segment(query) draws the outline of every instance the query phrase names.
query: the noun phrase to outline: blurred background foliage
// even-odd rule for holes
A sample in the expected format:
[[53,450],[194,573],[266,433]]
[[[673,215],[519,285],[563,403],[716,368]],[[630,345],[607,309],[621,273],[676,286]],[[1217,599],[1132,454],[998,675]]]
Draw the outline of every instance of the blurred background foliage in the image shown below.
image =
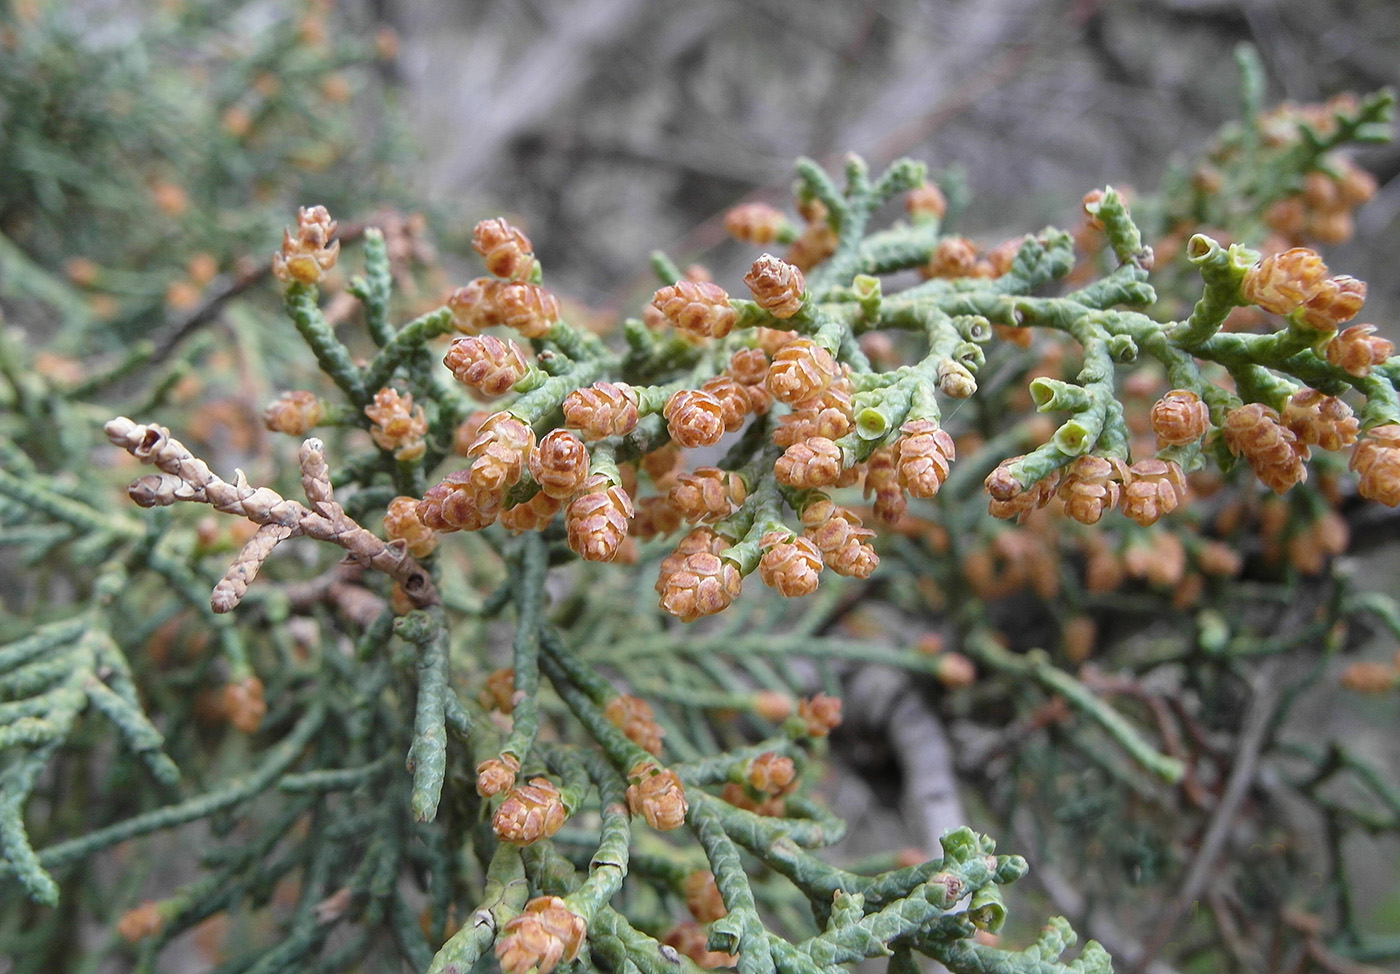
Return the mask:
[[[1047,223],[1074,227],[1084,191],[1109,183],[1146,192],[1190,168],[1219,126],[1239,116],[1239,81],[1230,51],[1242,40],[1256,45],[1277,99],[1307,102],[1396,83],[1400,22],[1390,1],[1253,3],[1222,0],[769,2],[650,0],[487,0],[451,5],[424,0],[121,3],[6,0],[0,25],[0,365],[12,389],[0,427],[17,449],[2,458],[10,474],[32,465],[81,493],[80,468],[118,463],[94,447],[97,423],[116,410],[177,425],[200,454],[270,476],[289,455],[260,429],[260,410],[281,388],[306,385],[315,367],[266,282],[266,261],[297,204],[327,204],[350,242],[365,225],[384,226],[394,249],[401,317],[436,305],[447,287],[475,274],[464,257],[475,220],[504,212],[530,231],[554,289],[577,302],[575,316],[632,313],[653,287],[643,257],[655,247],[736,281],[752,255],[724,237],[721,213],[743,199],[783,203],[798,154],[832,163],[854,150],[878,169],[903,154],[927,161],[952,195],[957,229],[989,244]],[[1046,898],[1019,915],[1064,911],[1101,940],[1148,927],[1159,901],[1140,891],[1180,872],[1185,843],[1157,807],[1072,760],[1060,766],[1053,712],[1036,728],[1023,711],[1015,732],[1046,737],[1010,761],[1007,739],[959,739],[968,823],[986,832],[1003,815],[1005,848],[1031,857]],[[960,809],[909,772],[921,742],[902,740],[890,719],[906,678],[870,669],[848,677],[848,725],[826,793],[855,826],[855,853],[929,844],[932,823]],[[1370,282],[1367,318],[1397,338],[1400,152],[1393,143],[1354,154],[1377,179],[1377,196],[1356,215],[1355,235],[1325,251],[1331,265]],[[1400,933],[1394,835],[1375,841],[1349,838],[1351,919],[1384,936]],[[1244,902],[1275,907],[1324,883],[1307,850],[1272,841],[1269,820],[1239,843],[1250,863]],[[83,577],[2,558],[0,642],[23,630],[23,620],[61,615]],[[1325,743],[1394,721],[1394,696],[1362,699],[1336,691],[1305,700],[1292,716]],[[933,680],[919,690],[946,719],[1019,712],[991,693],[958,695]],[[921,634],[931,623],[887,606],[842,617],[846,629]],[[1219,687],[1220,729],[1240,730],[1229,681]],[[211,748],[211,767],[236,760],[243,745],[231,736]],[[905,609],[917,602],[906,578],[881,594]],[[1367,734],[1362,746],[1394,766],[1395,744]],[[633,599],[630,581],[602,574],[601,593]],[[1199,942],[1231,935],[1197,918],[1190,915]],[[237,540],[220,524],[207,551],[228,552]],[[1393,561],[1383,552],[1360,566],[1383,580]],[[94,945],[111,933],[74,925],[66,934]],[[1308,917],[1296,917],[1288,935],[1312,944]],[[184,943],[193,970],[214,951]],[[172,617],[141,621],[141,643]],[[273,922],[253,919],[255,939]]]

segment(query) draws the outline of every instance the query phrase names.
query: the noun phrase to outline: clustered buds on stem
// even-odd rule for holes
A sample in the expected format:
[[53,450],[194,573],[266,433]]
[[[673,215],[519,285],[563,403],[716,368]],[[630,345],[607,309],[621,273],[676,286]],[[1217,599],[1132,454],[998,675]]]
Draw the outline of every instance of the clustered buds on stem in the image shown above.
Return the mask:
[[1175,510],[1186,497],[1187,489],[1184,473],[1177,463],[1156,458],[1144,458],[1133,463],[1129,470],[1122,496],[1123,514],[1143,527],[1148,526]]
[[286,284],[298,283],[308,285],[319,284],[336,263],[340,247],[339,241],[331,241],[338,226],[323,205],[299,208],[297,232],[295,238],[289,230],[284,230],[282,249],[272,258],[272,272],[277,279]]
[[278,432],[300,437],[306,435],[320,423],[323,417],[323,405],[315,394],[306,390],[296,390],[283,393],[276,401],[267,406],[263,416],[265,426],[269,431]]
[[681,447],[690,449],[717,444],[726,431],[726,411],[724,405],[711,393],[696,389],[680,389],[669,398],[663,410],[663,416],[667,422],[667,429],[673,440]]
[[532,275],[535,265],[532,244],[523,232],[503,218],[481,220],[474,228],[472,243],[473,249],[482,256],[487,270],[496,277],[514,280],[524,280]]
[[606,562],[614,559],[628,530],[628,522],[635,513],[631,498],[621,486],[610,481],[604,475],[595,475],[586,479],[577,494],[566,509],[565,520],[569,547],[585,560]]
[[765,584],[785,597],[801,597],[816,591],[824,564],[821,552],[814,540],[806,535],[793,535],[789,532],[775,530],[765,534],[759,543],[763,552],[759,564],[760,577]]
[[949,464],[956,458],[952,437],[935,422],[930,420],[911,420],[901,426],[898,441],[897,465],[898,483],[913,497],[930,498],[936,495],[949,473]]
[[738,205],[726,212],[723,220],[726,231],[738,241],[764,247],[774,242],[788,227],[788,221],[778,209],[766,203],[753,202]]
[[722,338],[731,331],[739,315],[729,303],[729,297],[723,288],[711,282],[682,280],[674,284],[658,289],[653,296],[652,305],[666,322],[681,332],[700,338]]
[[[538,777],[530,780],[528,784],[513,787],[493,817],[492,829],[499,838],[512,844],[523,846],[554,835],[569,817],[558,788],[546,778]],[[478,788],[482,774],[479,768]]]
[[522,349],[512,341],[486,336],[464,336],[454,339],[442,361],[458,381],[490,398],[503,395],[527,373],[529,367]]
[[624,435],[632,430],[638,422],[637,393],[627,384],[602,381],[571,392],[562,404],[566,426],[579,431],[585,440],[595,440]]
[[773,357],[766,378],[766,389],[774,398],[791,405],[797,405],[815,397],[832,384],[838,374],[836,361],[828,351],[810,339],[797,338],[783,345]]
[[423,558],[435,551],[438,541],[436,533],[418,518],[418,498],[398,495],[389,503],[383,521],[386,537],[392,541],[402,540],[415,558]]
[[1150,423],[1160,446],[1180,446],[1196,441],[1204,435],[1209,427],[1209,408],[1195,392],[1183,389],[1173,389],[1162,396],[1153,406],[1150,412]]
[[813,737],[825,737],[842,722],[842,699],[819,693],[812,697],[800,699],[797,709],[797,717],[802,721],[807,735]]
[[1364,377],[1369,375],[1373,367],[1382,364],[1394,354],[1394,344],[1388,340],[1375,336],[1376,326],[1369,324],[1359,324],[1342,330],[1325,346],[1324,355],[1329,363],[1355,376]]
[[505,923],[495,947],[495,954],[505,974],[549,974],[561,963],[570,963],[578,956],[587,935],[587,922],[571,909],[565,900],[556,896],[540,896],[529,901],[522,911]]
[[604,709],[604,714],[610,722],[621,730],[626,737],[639,747],[655,756],[660,756],[664,731],[657,722],[652,707],[644,700],[638,697],[624,694],[611,699]]
[[879,558],[867,540],[875,535],[872,530],[863,527],[861,520],[854,512],[836,505],[827,498],[818,498],[807,505],[800,514],[806,535],[821,552],[826,566],[841,575],[866,579],[878,564]]
[[1250,403],[1232,410],[1226,416],[1221,432],[1231,453],[1246,460],[1260,481],[1280,495],[1295,484],[1305,480],[1307,473],[1303,460],[1307,455],[1307,448],[1290,429],[1280,423],[1278,412],[1260,403]]
[[420,457],[427,447],[423,438],[428,428],[423,406],[415,406],[411,394],[400,394],[392,388],[383,388],[376,393],[372,404],[365,407],[364,412],[372,421],[370,432],[376,444],[382,449],[393,452],[396,460],[407,461]]
[[1289,398],[1280,417],[1282,423],[1295,434],[1299,443],[1308,446],[1316,445],[1325,450],[1334,451],[1356,443],[1359,424],[1348,405],[1339,398],[1326,395],[1314,389],[1305,388]]
[[733,562],[720,558],[719,553],[727,546],[722,538],[708,528],[697,528],[684,537],[672,553],[663,560],[656,585],[662,609],[686,622],[722,611],[740,594],[742,581],[738,568]]
[[1068,467],[1058,489],[1058,495],[1064,503],[1066,512],[1072,519],[1087,525],[1098,523],[1105,511],[1116,508],[1121,495],[1123,482],[1128,478],[1127,466],[1119,459],[1085,455],[1075,459]]
[[805,280],[800,269],[770,254],[765,254],[756,259],[744,279],[758,305],[778,319],[792,318],[802,307],[805,290]]
[[453,326],[463,334],[474,335],[486,328],[500,326],[510,327],[526,338],[544,338],[560,317],[561,309],[558,298],[542,286],[527,281],[498,279],[482,277],[454,290],[447,299],[446,305],[452,315]]
[[710,870],[697,870],[688,874],[683,880],[682,885],[687,908],[699,923],[708,924],[727,916],[728,912],[716,883],[714,875]]
[[1359,474],[1358,491],[1362,497],[1394,507],[1400,505],[1400,424],[1388,424],[1370,429],[1356,445],[1349,467]]
[[626,790],[626,798],[629,808],[634,815],[641,815],[650,826],[659,831],[675,830],[683,824],[689,807],[683,786],[676,774],[669,769],[659,767],[653,762],[644,762],[632,768],[627,774],[629,784]]

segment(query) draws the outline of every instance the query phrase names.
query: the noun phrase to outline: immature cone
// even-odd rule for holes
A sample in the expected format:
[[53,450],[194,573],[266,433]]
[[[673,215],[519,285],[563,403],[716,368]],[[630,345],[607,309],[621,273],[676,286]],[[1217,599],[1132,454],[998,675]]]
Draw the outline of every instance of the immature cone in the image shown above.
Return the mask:
[[816,437],[833,440],[843,437],[854,428],[852,393],[838,384],[829,387],[788,414],[780,418],[778,428],[772,433],[772,441],[778,445],[790,447],[801,441]]
[[1150,421],[1159,446],[1181,446],[1195,441],[1205,434],[1209,426],[1209,408],[1195,392],[1183,389],[1173,389],[1166,393],[1153,406],[1150,413]]
[[386,536],[390,541],[399,540],[404,541],[410,554],[416,558],[421,559],[432,553],[436,548],[438,539],[435,532],[422,523],[417,514],[419,499],[406,496],[397,496],[389,503],[383,521]]
[[518,759],[509,754],[503,754],[498,758],[487,759],[476,766],[477,777],[476,790],[480,796],[489,798],[512,789],[520,767]]
[[768,371],[765,384],[768,391],[774,398],[791,405],[797,405],[815,397],[833,383],[839,373],[835,360],[827,350],[806,338],[797,338],[787,343],[777,350]]
[[726,212],[723,219],[725,230],[738,241],[764,247],[775,241],[788,227],[788,220],[779,210],[767,203],[751,202],[737,205]]
[[651,304],[671,326],[683,332],[702,338],[722,338],[730,332],[737,320],[738,314],[729,304],[729,296],[720,286],[708,281],[682,280],[673,285],[662,287],[655,292]]
[[1339,681],[1343,687],[1357,693],[1370,694],[1380,694],[1388,691],[1400,684],[1400,671],[1390,664],[1376,661],[1358,661],[1348,665],[1340,674]]
[[516,534],[532,531],[541,531],[549,525],[564,505],[563,501],[541,491],[534,494],[530,498],[502,511],[499,520],[504,527]]
[[1223,440],[1233,455],[1244,457],[1260,481],[1280,495],[1295,484],[1306,480],[1306,468],[1303,463],[1308,448],[1299,442],[1293,431],[1280,424],[1278,413],[1261,403],[1250,403],[1232,410],[1226,416],[1222,429]]
[[782,795],[792,790],[796,782],[796,769],[793,760],[789,757],[770,751],[759,755],[750,764],[747,777],[747,784],[758,791],[770,795]]
[[825,565],[838,574],[851,577],[867,578],[878,564],[879,558],[868,542],[875,532],[862,526],[861,520],[854,512],[834,504],[829,499],[820,499],[810,503],[803,509],[801,519],[806,529],[805,534],[821,552]]
[[688,909],[698,922],[708,924],[727,916],[728,912],[716,883],[714,875],[710,870],[697,870],[688,874],[683,881],[683,892]]
[[528,461],[529,470],[545,495],[558,500],[570,498],[581,488],[588,475],[590,458],[587,448],[578,437],[566,430],[556,429],[547,434],[540,441]]
[[653,709],[644,699],[630,695],[619,695],[608,702],[604,710],[605,717],[636,745],[654,756],[660,756],[664,731],[656,721]]
[[526,422],[507,411],[500,411],[489,416],[480,426],[476,438],[468,447],[467,455],[474,460],[469,470],[470,483],[478,492],[499,494],[521,479],[526,465],[535,448],[535,433]]
[[1247,270],[1240,284],[1241,295],[1246,301],[1272,313],[1286,315],[1300,307],[1317,293],[1327,275],[1327,268],[1318,254],[1306,248],[1295,248],[1269,256]]
[[471,468],[453,472],[427,491],[418,506],[418,517],[427,526],[437,531],[480,530],[496,522],[503,507],[503,494],[498,491],[481,491],[471,483]]
[[630,784],[626,790],[626,798],[629,808],[634,815],[640,814],[651,827],[659,831],[673,830],[683,825],[688,809],[688,803],[682,783],[673,771],[665,768],[658,768],[654,762],[644,762],[633,767],[627,775]]
[[527,373],[529,367],[523,350],[514,342],[487,335],[457,337],[451,343],[443,361],[458,381],[489,397],[504,395]]
[[805,280],[800,269],[770,254],[765,254],[756,259],[744,279],[758,305],[778,319],[790,318],[801,309],[805,288]]
[[628,530],[628,522],[634,514],[631,498],[621,486],[613,483],[600,474],[588,478],[575,498],[570,502],[566,511],[565,522],[569,547],[586,560],[608,562],[615,558]]
[[818,488],[833,485],[839,480],[842,472],[842,452],[835,442],[824,437],[812,437],[793,444],[776,460],[774,467],[775,476],[780,483],[796,488]]
[[911,420],[901,425],[896,464],[899,484],[912,496],[926,498],[934,497],[948,476],[950,463],[956,458],[954,444],[950,435],[933,420]]
[[973,242],[964,237],[956,236],[942,237],[936,245],[930,261],[920,269],[921,275],[928,278],[960,278],[972,275],[976,267],[977,259],[977,249]]
[[1360,377],[1368,376],[1372,368],[1383,363],[1394,354],[1394,346],[1390,341],[1375,336],[1376,326],[1368,323],[1349,327],[1338,334],[1325,346],[1324,355],[1329,363],[1353,375]]
[[266,408],[263,415],[264,425],[269,431],[285,433],[302,438],[318,425],[323,417],[323,406],[315,394],[306,390],[295,390],[284,393]]
[[467,284],[452,291],[445,302],[451,313],[453,326],[458,331],[468,335],[473,335],[487,328],[502,325],[502,320],[496,300],[502,281],[484,277],[474,279]]
[[[477,699],[485,709],[498,711],[507,716],[513,712],[515,700],[514,667],[506,667],[491,671],[485,679],[481,689],[478,693]],[[503,756],[515,760],[509,754]]]
[[400,394],[392,388],[384,388],[376,392],[373,403],[363,408],[364,412],[372,421],[370,432],[372,438],[380,448],[394,453],[395,459],[405,461],[415,459],[425,453],[426,445],[423,439],[428,427],[426,417],[422,406],[414,406],[411,394]]
[[1147,526],[1175,510],[1186,496],[1186,486],[1184,474],[1176,463],[1155,458],[1145,458],[1134,463],[1129,469],[1122,496],[1123,514],[1140,525]]
[[562,897],[542,896],[528,901],[523,911],[505,923],[495,947],[495,953],[504,974],[549,974],[561,963],[570,963],[577,957],[586,938],[587,924],[584,918],[573,912]]
[[339,241],[330,241],[337,227],[325,207],[319,206],[299,208],[297,233],[294,238],[289,230],[284,230],[282,249],[272,258],[272,272],[277,279],[285,284],[297,283],[312,285],[320,283],[328,271],[334,267],[340,247]]
[[748,413],[754,409],[751,397],[742,385],[728,376],[722,375],[710,379],[702,384],[701,391],[708,393],[721,403],[726,432],[734,432],[741,428]]
[[1066,512],[1072,519],[1087,525],[1098,523],[1105,511],[1114,509],[1118,504],[1123,482],[1127,477],[1127,468],[1121,460],[1083,454],[1070,464],[1058,489],[1058,495],[1064,503]]
[[1392,507],[1400,506],[1400,425],[1390,424],[1371,428],[1355,446],[1349,467],[1359,474],[1358,492],[1363,498],[1376,501]]
[[765,382],[770,362],[768,355],[762,348],[742,348],[733,353],[726,371],[738,384],[745,386],[760,385]]
[[897,454],[898,444],[876,449],[867,460],[863,491],[865,498],[874,495],[873,511],[876,517],[887,524],[895,524],[907,512],[907,501],[898,481]]
[[679,475],[669,493],[670,503],[686,521],[713,523],[731,515],[746,498],[746,489],[743,479],[737,474],[714,467],[700,467],[693,472]]
[[800,597],[810,594],[816,590],[824,563],[820,550],[811,538],[804,536],[793,536],[788,532],[776,530],[765,533],[760,542],[763,553],[759,563],[759,571],[762,582],[785,597]]
[[1060,478],[1060,471],[1055,471],[1038,481],[1023,487],[1012,472],[1012,466],[1024,456],[1017,456],[1004,461],[990,473],[984,482],[984,489],[990,496],[988,510],[992,516],[1003,519],[1016,518],[1021,521],[1032,511],[1045,506],[1054,495]]
[[225,684],[221,693],[221,703],[231,725],[240,732],[246,734],[253,734],[259,729],[267,710],[263,683],[258,677],[250,675]]
[[474,228],[472,246],[483,258],[487,270],[496,277],[521,280],[530,277],[535,265],[532,244],[523,232],[502,217],[480,221]]
[[727,542],[708,527],[697,527],[686,534],[675,547],[663,560],[659,568],[655,590],[659,596],[664,594],[672,576],[680,569],[691,555],[698,553],[707,553],[717,555],[727,546]]
[[[740,594],[742,582],[738,567],[709,550],[700,550],[685,555],[676,565],[670,567],[664,560],[658,582],[661,597],[660,605],[663,610],[685,622],[691,622],[702,616],[714,614],[723,610]],[[690,542],[694,532],[681,543],[686,548],[695,547]],[[710,532],[709,538],[716,537]]]
[[1367,289],[1365,282],[1346,275],[1342,275],[1322,281],[1316,293],[1306,301],[1298,315],[1303,323],[1317,330],[1328,332],[1333,331],[1356,316],[1364,305]]
[[695,389],[680,389],[669,398],[663,410],[670,436],[680,447],[695,448],[713,445],[721,439],[726,431],[724,407],[716,397],[707,392]]
[[129,943],[135,943],[158,934],[165,923],[157,902],[147,899],[138,906],[123,913],[116,925],[116,930],[119,936]]
[[495,312],[500,324],[515,330],[526,338],[544,338],[560,317],[561,310],[558,298],[541,286],[523,281],[502,282],[494,291]]
[[906,212],[912,217],[929,217],[941,220],[947,212],[947,201],[941,190],[936,184],[926,183],[908,192],[905,198]]
[[578,430],[585,440],[595,440],[626,434],[636,427],[639,418],[637,409],[638,397],[636,391],[628,384],[599,381],[591,386],[574,390],[564,400],[562,407],[567,427]]
[[523,846],[554,835],[569,817],[558,788],[546,778],[536,777],[527,784],[513,788],[495,814],[492,823],[493,830],[500,839],[515,845]]
[[842,722],[842,699],[819,693],[812,697],[801,699],[798,704],[797,715],[804,723],[806,732],[810,737],[825,737]]
[[1337,450],[1356,443],[1359,425],[1350,408],[1339,398],[1326,395],[1314,389],[1304,388],[1290,397],[1280,417],[1283,424],[1294,433],[1300,443],[1307,445],[1316,445],[1326,450]]

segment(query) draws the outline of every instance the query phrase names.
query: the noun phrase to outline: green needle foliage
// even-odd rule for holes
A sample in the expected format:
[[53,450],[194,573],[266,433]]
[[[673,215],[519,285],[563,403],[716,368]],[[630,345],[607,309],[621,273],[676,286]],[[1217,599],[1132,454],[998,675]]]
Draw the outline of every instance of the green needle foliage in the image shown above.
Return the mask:
[[[662,286],[643,315],[602,336],[564,317],[525,236],[503,221],[482,221],[473,240],[491,274],[424,308],[402,226],[341,232],[323,207],[303,209],[272,265],[291,327],[264,336],[257,302],[273,285],[249,272],[237,295],[214,284],[166,343],[113,348],[111,360],[78,364],[57,357],[94,328],[84,275],[57,274],[54,214],[97,208],[79,179],[26,171],[39,207],[0,256],[20,272],[7,299],[73,313],[48,350],[0,335],[0,544],[20,555],[27,575],[0,635],[0,945],[19,970],[81,970],[111,954],[145,972],[188,930],[214,937],[218,972],[385,970],[646,972],[732,965],[744,974],[822,974],[877,957],[906,974],[928,957],[957,974],[1087,974],[1201,957],[1247,969],[1269,937],[1240,938],[1237,913],[1256,910],[1280,954],[1381,962],[1400,953],[1361,916],[1343,847],[1353,834],[1400,834],[1400,787],[1354,747],[1303,740],[1288,717],[1348,645],[1348,625],[1400,635],[1400,607],[1358,587],[1328,560],[1347,511],[1400,502],[1400,362],[1372,332],[1354,330],[1359,283],[1327,271],[1314,251],[1267,242],[1296,202],[1309,229],[1308,184],[1357,178],[1335,150],[1388,133],[1390,93],[1266,115],[1257,71],[1244,53],[1246,116],[1211,153],[1212,189],[1176,182],[1134,213],[1112,187],[1089,194],[1077,233],[1048,228],[987,252],[951,231],[943,196],[910,159],[875,174],[851,157],[841,178],[799,161],[794,196],[806,227],[753,208],[730,216],[740,238],[793,249],[755,261],[742,299],[654,258]],[[968,826],[946,831],[938,855],[843,864],[824,853],[846,833],[813,781],[841,717],[840,672],[873,664],[925,678],[942,720],[963,728],[956,768],[980,793],[986,832],[1007,832],[1018,855]],[[284,376],[285,336],[298,334],[318,367],[266,411],[266,428],[305,437],[294,462],[243,413],[190,405],[174,388],[222,352],[201,329],[227,304],[230,371]],[[1102,920],[1086,902],[1114,897],[1158,922],[1107,945],[1075,935]],[[1067,920],[1016,894],[1044,863],[1052,898],[1065,876],[1084,891]],[[1316,890],[1262,879],[1300,857],[1309,838],[1323,846]],[[1302,829],[1267,795],[1245,802],[1263,767],[1316,817]],[[25,57],[55,57],[74,41],[54,24],[23,23]],[[1351,667],[1352,689],[1395,693],[1394,667]],[[63,946],[77,924],[115,931],[87,957]],[[879,536],[852,510],[862,476]],[[1231,829],[1258,840],[1260,855],[1227,848]],[[1187,908],[1205,898],[1212,914],[1179,931]],[[1164,877],[1155,900],[1123,889]],[[739,591],[755,572],[776,594]],[[897,198],[908,217],[881,223]]]

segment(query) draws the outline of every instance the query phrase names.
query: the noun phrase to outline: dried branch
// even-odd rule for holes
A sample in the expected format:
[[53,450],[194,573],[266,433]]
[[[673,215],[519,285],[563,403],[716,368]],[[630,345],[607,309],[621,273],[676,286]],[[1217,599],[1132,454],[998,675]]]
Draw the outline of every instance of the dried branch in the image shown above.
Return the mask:
[[269,488],[252,488],[239,469],[232,484],[221,479],[163,427],[137,424],[125,417],[118,417],[105,426],[108,439],[144,462],[154,464],[162,473],[140,477],[128,487],[129,496],[141,507],[164,506],[179,501],[205,502],[220,511],[249,518],[260,526],[214,590],[210,603],[215,612],[229,612],[238,605],[263,563],[277,543],[289,537],[304,536],[331,543],[345,549],[350,559],[391,576],[419,608],[437,604],[439,598],[429,574],[409,555],[403,541],[385,542],[355,522],[334,499],[320,439],[306,439],[300,451],[302,480],[311,508],[287,499]]

